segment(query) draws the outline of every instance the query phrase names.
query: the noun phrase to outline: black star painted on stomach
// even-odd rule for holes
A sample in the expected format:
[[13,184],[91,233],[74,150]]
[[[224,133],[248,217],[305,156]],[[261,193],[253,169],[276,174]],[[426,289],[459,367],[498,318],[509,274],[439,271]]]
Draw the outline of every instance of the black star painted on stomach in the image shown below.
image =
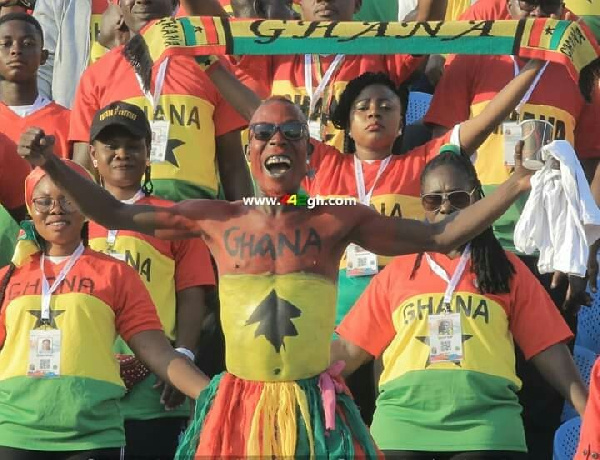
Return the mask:
[[166,148],[165,161],[169,163],[178,168],[180,167],[174,153],[175,149],[186,144],[182,141],[177,139],[169,139]]
[[[430,346],[430,340],[429,336],[416,336],[415,338],[421,342],[428,346]],[[461,340],[462,338],[463,349],[464,347],[464,343],[474,336],[467,334],[462,334]],[[425,368],[429,367],[431,363],[430,358],[431,360],[431,354],[430,354],[427,359],[426,363],[425,364]],[[462,367],[461,366],[460,362],[454,362],[457,366]]]
[[55,322],[56,317],[60,316],[65,310],[50,310],[50,316],[49,320],[43,320],[41,317],[41,310],[29,310],[27,311],[36,318],[36,322],[33,329],[37,329],[43,326],[48,326],[53,329],[58,329],[58,328]]
[[244,325],[250,325],[256,323],[260,323],[255,333],[255,337],[262,335],[272,344],[278,354],[282,346],[285,350],[284,338],[288,336],[297,336],[298,332],[291,319],[301,316],[301,310],[289,302],[281,298],[276,294],[275,290],[271,290],[265,299],[259,304]]

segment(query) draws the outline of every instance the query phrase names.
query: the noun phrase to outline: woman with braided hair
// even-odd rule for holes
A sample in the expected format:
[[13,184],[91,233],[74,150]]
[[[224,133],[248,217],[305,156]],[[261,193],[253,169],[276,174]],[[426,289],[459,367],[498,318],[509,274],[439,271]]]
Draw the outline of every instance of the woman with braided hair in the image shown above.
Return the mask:
[[[395,258],[372,282],[337,329],[341,339],[332,345],[332,361],[344,360],[347,374],[373,358],[382,357],[384,369],[380,379],[377,405],[371,430],[375,440],[384,452],[398,459],[527,459],[523,425],[520,416],[521,408],[516,395],[521,383],[516,375],[514,341],[552,385],[582,413],[588,397],[565,342],[573,336],[542,286],[519,259],[501,248],[490,227],[468,243],[445,254],[422,253]],[[426,166],[421,177],[421,202],[427,222],[437,222],[481,199],[483,195],[481,186],[469,157],[455,145],[446,145]]]

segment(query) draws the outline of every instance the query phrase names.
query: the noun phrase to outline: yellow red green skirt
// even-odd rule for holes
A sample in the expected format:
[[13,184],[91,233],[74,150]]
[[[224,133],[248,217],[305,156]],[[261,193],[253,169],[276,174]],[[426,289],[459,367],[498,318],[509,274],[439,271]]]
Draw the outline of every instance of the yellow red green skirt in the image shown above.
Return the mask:
[[383,458],[361,417],[359,411],[342,380],[327,372],[316,377],[290,382],[264,382],[243,380],[227,372],[215,377],[197,400],[194,421],[188,428],[180,444],[175,459],[180,460],[260,457],[277,458],[346,458]]

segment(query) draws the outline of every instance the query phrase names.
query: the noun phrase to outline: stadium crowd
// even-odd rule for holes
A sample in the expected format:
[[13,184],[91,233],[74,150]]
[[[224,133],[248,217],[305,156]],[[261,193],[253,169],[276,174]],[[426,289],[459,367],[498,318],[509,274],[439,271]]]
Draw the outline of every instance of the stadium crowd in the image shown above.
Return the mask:
[[[596,301],[600,218],[600,153],[600,0],[0,0],[0,460],[35,460],[245,458],[348,458],[531,460],[600,458],[600,298]],[[280,20],[278,28],[322,21],[398,22],[459,21],[461,25],[519,20],[522,27],[552,18],[549,28],[575,22],[597,53],[593,78],[583,85],[563,62],[504,54],[357,54],[192,55],[187,33],[215,34],[184,18],[218,16],[226,26],[238,20]],[[524,251],[522,230],[534,207],[558,217],[560,205],[535,190],[544,176],[555,185],[570,174],[579,178],[570,209],[592,210],[547,222],[530,233],[544,234],[553,253],[584,270],[547,268],[546,251]],[[534,120],[552,132],[540,151],[574,152],[571,163],[558,154],[534,172],[521,127],[516,138],[511,130]],[[181,24],[187,41],[164,56],[151,32],[155,22]],[[354,197],[355,204],[306,206],[307,197]]]

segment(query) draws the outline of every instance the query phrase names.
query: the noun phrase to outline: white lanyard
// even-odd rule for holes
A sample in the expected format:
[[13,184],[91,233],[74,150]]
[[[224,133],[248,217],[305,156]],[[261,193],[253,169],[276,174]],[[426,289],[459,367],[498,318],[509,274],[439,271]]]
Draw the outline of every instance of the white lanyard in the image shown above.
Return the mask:
[[382,160],[378,171],[370,191],[366,194],[366,188],[364,176],[361,162],[355,155],[354,158],[355,179],[358,197],[360,203],[368,206],[369,204],[377,182],[389,164],[392,158],[391,155]]
[[305,87],[310,100],[310,109],[309,116],[314,113],[317,103],[323,96],[324,92],[330,81],[334,73],[344,59],[345,55],[338,54],[323,77],[318,86],[313,93],[312,55],[306,53],[305,58]]
[[454,292],[461,279],[467,264],[470,258],[470,242],[464,250],[451,280],[446,271],[433,260],[428,253],[425,253],[426,259],[430,267],[434,272],[438,276],[448,283],[444,296],[444,305],[449,306],[451,302]]
[[[108,230],[106,242],[109,247],[113,247],[116,242],[116,239],[118,234],[118,230]],[[130,204],[134,204],[145,196],[144,192],[142,190],[138,190],[135,195],[131,199],[127,200],[121,200],[122,203]]]
[[40,261],[40,267],[42,275],[42,292],[41,319],[46,321],[50,320],[50,303],[51,297],[60,284],[66,277],[69,272],[83,253],[85,249],[82,243],[80,244],[72,255],[67,263],[56,278],[51,286],[50,286],[45,274],[45,255],[43,252]]
[[[546,62],[542,68],[538,72],[534,80],[528,90],[522,98],[515,110],[519,113],[524,105],[528,102],[536,88],[549,63],[550,62]],[[518,65],[514,56],[511,56],[514,66],[514,75],[515,77],[520,74],[520,70]]]
[[167,66],[168,66],[169,59],[167,56],[160,65],[155,79],[154,92],[152,93],[145,91],[143,83],[140,76],[136,72],[135,75],[141,90],[149,102],[152,108],[152,113],[151,118],[154,119],[154,110],[159,103],[166,75]]

